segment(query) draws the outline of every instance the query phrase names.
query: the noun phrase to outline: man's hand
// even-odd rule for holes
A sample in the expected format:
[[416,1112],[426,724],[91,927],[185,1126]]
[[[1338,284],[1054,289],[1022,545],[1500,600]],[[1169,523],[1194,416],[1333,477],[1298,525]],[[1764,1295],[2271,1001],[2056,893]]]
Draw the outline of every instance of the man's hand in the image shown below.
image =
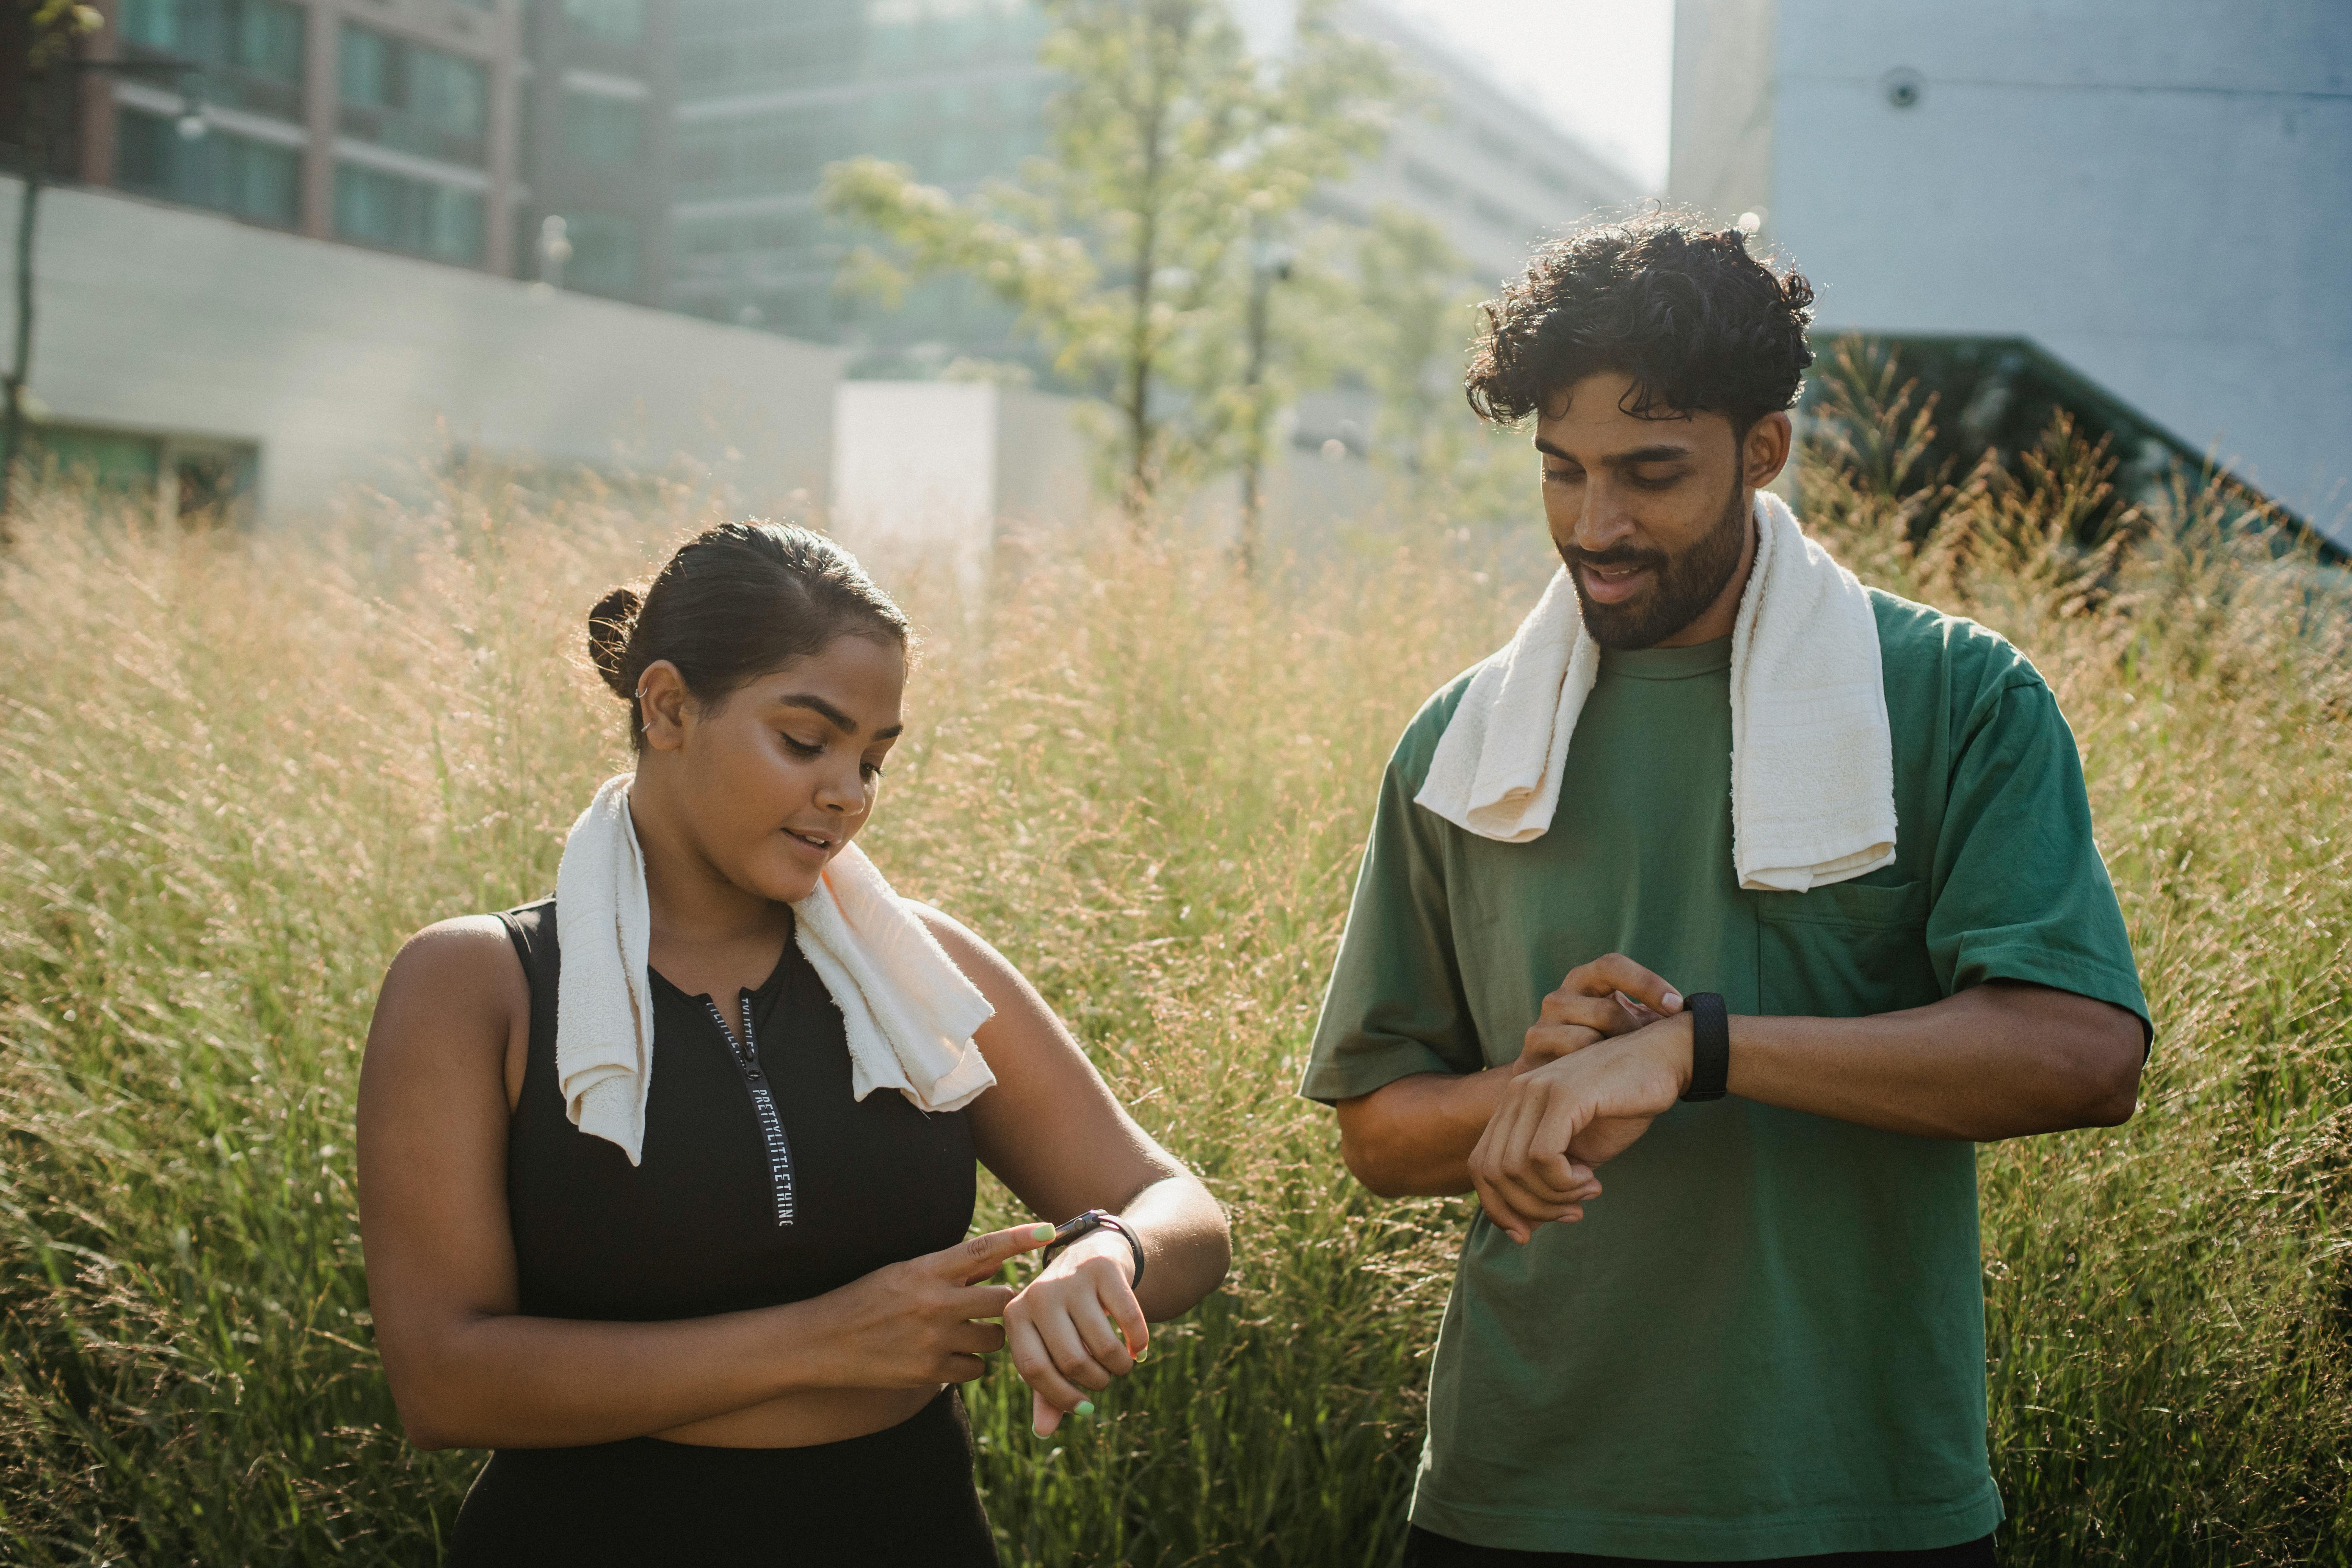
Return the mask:
[[[1684,1000],[1664,980],[1620,954],[1612,953],[1576,968],[1543,1003],[1538,1021],[1527,1033],[1516,1076],[1503,1095],[1468,1164],[1488,1217],[1523,1244],[1539,1223],[1581,1219],[1583,1204],[1601,1190],[1591,1169],[1630,1146],[1687,1084],[1690,1033],[1686,1022],[1657,1033],[1660,1022],[1679,1015]],[[1614,1043],[1654,1036],[1631,1058]],[[1652,1104],[1659,1081],[1674,1081],[1663,1102]],[[1678,1068],[1673,1041],[1681,1039]]]
[[1623,1152],[1687,1088],[1691,1060],[1691,1025],[1678,1015],[1615,1038],[1600,1040],[1522,1073],[1508,1085],[1468,1163],[1486,1215],[1520,1244],[1530,1240],[1537,1224],[1581,1218],[1581,1205],[1601,1190],[1590,1170]]

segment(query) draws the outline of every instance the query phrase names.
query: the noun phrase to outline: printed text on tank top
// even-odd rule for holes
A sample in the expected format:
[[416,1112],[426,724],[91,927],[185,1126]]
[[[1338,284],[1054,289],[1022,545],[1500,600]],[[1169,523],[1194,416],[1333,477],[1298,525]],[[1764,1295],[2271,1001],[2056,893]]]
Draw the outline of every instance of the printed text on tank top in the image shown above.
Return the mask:
[[730,1027],[715,1002],[707,994],[698,997],[726,1044],[750,1094],[764,1146],[776,1223],[781,1227],[794,1224],[795,1198],[790,1146],[768,1081],[760,1064],[753,1022],[751,992],[746,991],[740,994],[741,1032],[740,1038]]

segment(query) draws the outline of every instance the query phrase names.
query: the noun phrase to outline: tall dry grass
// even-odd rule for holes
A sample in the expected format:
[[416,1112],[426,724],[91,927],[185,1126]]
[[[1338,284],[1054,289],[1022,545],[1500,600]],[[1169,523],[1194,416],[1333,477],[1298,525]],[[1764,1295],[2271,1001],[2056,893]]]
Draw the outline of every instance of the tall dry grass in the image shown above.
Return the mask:
[[[444,914],[514,904],[551,886],[562,827],[623,752],[615,713],[576,656],[583,608],[713,512],[690,490],[532,500],[484,482],[310,537],[159,538],[51,497],[0,571],[0,1557],[29,1563],[432,1563],[478,1456],[418,1454],[402,1443],[373,1360],[351,1194],[351,1091],[375,979],[404,933]],[[1247,588],[1202,544],[1134,544],[1114,530],[1044,548],[975,615],[912,586],[929,644],[872,849],[903,889],[940,902],[999,942],[1070,1018],[1123,1097],[1232,1206],[1238,1255],[1229,1289],[1165,1334],[1093,1426],[1038,1443],[1008,1373],[972,1391],[990,1507],[1013,1563],[1377,1564],[1395,1558],[1427,1353],[1465,1214],[1461,1204],[1374,1202],[1345,1177],[1327,1113],[1291,1097],[1385,751],[1423,695],[1499,639],[1528,599],[1539,537],[1509,572],[1451,537],[1362,546]],[[2016,1563],[2341,1561],[2352,1547],[2352,1168],[2347,787],[2352,699],[2343,595],[2195,510],[2086,548],[2066,530],[2099,466],[2058,441],[2039,478],[1906,490],[1904,416],[1867,407],[1811,468],[1804,510],[1866,576],[1987,619],[2033,654],[2073,718],[2161,1033],[2142,1113],[2125,1128],[1990,1148],[1983,1160],[1995,1448]]]

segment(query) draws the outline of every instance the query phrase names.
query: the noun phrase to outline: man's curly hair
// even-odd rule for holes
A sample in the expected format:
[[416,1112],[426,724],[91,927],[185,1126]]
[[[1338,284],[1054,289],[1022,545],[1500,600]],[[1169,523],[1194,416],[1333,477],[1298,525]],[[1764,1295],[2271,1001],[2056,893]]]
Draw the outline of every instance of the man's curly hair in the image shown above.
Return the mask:
[[1616,371],[1633,381],[1622,407],[1634,416],[1665,418],[1700,411],[1723,413],[1742,434],[1765,414],[1791,407],[1813,355],[1805,335],[1813,300],[1811,285],[1795,270],[1778,272],[1749,254],[1738,229],[1706,232],[1680,216],[1661,215],[1593,226],[1543,246],[1522,276],[1483,307],[1486,321],[1475,342],[1465,384],[1471,408],[1490,423],[1515,424],[1590,374]]

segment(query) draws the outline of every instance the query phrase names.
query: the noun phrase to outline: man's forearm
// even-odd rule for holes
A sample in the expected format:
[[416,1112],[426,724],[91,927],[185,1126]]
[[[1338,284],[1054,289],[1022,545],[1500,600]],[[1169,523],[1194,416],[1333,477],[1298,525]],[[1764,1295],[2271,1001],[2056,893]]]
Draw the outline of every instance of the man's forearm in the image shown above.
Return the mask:
[[[1728,1092],[1752,1100],[1911,1135],[1980,1142],[2125,1121],[2136,1106],[2144,1038],[2137,1019],[2122,1008],[2063,991],[2034,985],[1987,984],[1925,1007],[1858,1018],[1738,1016],[1731,1018]],[[1671,1019],[1686,1043],[1688,1024]]]
[[1356,1178],[1373,1192],[1386,1197],[1462,1194],[1474,1190],[1467,1162],[1509,1080],[1521,1069],[1517,1064],[1470,1074],[1426,1073],[1398,1079],[1371,1093],[1338,1103],[1343,1157]]

